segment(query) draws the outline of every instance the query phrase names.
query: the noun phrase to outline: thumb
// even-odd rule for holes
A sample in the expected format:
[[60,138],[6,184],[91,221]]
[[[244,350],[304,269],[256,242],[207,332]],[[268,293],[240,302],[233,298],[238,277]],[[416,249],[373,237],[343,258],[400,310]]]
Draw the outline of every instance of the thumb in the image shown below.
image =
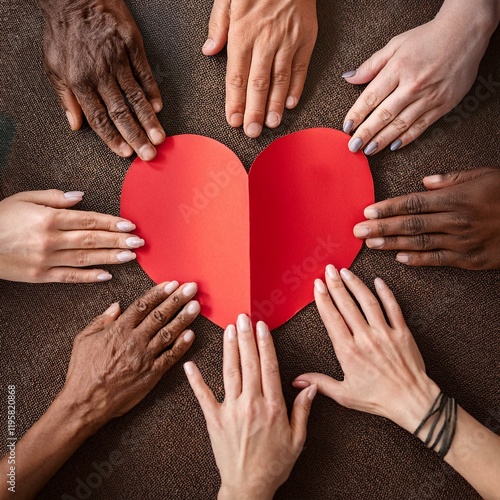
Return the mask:
[[120,316],[121,312],[120,306],[118,302],[115,302],[105,311],[100,315],[94,318],[89,324],[85,330],[84,329],[85,334],[91,334],[96,333],[102,330],[109,324],[113,322]]
[[430,190],[439,189],[456,185],[473,180],[487,173],[491,172],[491,168],[485,167],[471,170],[454,171],[447,173],[428,176],[423,179],[423,182],[426,188]]
[[293,382],[292,386],[300,388],[308,387],[313,385],[317,385],[318,392],[338,402],[341,399],[344,392],[344,384],[326,375],[318,373],[309,373],[298,376]]
[[84,193],[80,191],[73,191],[65,192],[53,189],[52,190],[34,191],[30,191],[19,193],[15,196],[22,201],[24,201],[53,208],[68,208],[74,206],[82,200]]
[[352,84],[364,84],[374,79],[387,63],[394,54],[397,49],[390,43],[382,49],[376,52],[360,66],[355,70],[345,72],[341,75],[347,81]]
[[318,389],[316,385],[312,385],[306,388],[299,393],[294,402],[290,420],[290,425],[292,432],[292,436],[294,444],[297,450],[301,450],[306,438],[307,428],[307,424],[313,399],[316,395]]
[[51,71],[47,71],[47,74],[52,85],[57,95],[61,105],[66,114],[71,130],[79,130],[82,124],[82,109],[77,99],[73,93],[60,78]]
[[226,44],[228,36],[229,24],[230,0],[215,0],[212,10],[209,25],[209,30],[208,37],[202,49],[203,54],[208,56],[217,54]]

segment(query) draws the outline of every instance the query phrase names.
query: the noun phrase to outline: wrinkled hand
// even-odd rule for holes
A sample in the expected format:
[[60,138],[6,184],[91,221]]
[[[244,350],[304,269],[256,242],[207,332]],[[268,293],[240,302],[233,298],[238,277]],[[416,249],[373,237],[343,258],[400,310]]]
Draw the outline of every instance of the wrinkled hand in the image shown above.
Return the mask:
[[363,315],[346,289],[335,267],[328,265],[325,274],[327,289],[323,280],[315,280],[315,300],[322,319],[328,332],[344,375],[344,380],[340,382],[323,374],[310,373],[299,376],[292,384],[300,389],[316,383],[319,392],[349,408],[385,417],[411,432],[415,430],[439,392],[439,388],[427,377],[423,360],[411,333],[406,325],[398,304],[391,291],[380,278],[376,278],[375,284],[389,321],[387,322],[378,301],[364,284],[346,268],[341,271],[343,280],[360,305]]
[[355,226],[354,235],[360,238],[366,238],[367,247],[380,250],[399,250],[396,259],[400,262],[415,266],[452,266],[473,270],[500,269],[500,167],[492,167],[463,171],[458,171],[424,178],[424,184],[430,191],[402,196],[377,203],[365,209],[365,215],[369,220]]
[[225,400],[220,405],[205,383],[197,367],[191,362],[185,363],[185,370],[190,384],[200,404],[206,419],[213,449],[221,477],[221,488],[218,498],[261,499],[272,498],[276,490],[288,477],[294,464],[302,450],[305,441],[308,416],[316,390],[315,385],[303,391],[296,398],[290,422],[288,418],[280,380],[279,368],[273,343],[268,327],[262,322],[257,323],[257,342],[248,315],[239,315],[236,328],[232,325],[228,326],[224,334],[224,350],[223,365]]
[[166,372],[185,354],[192,344],[194,337],[193,331],[186,329],[200,312],[200,304],[192,299],[198,290],[195,282],[181,285],[174,281],[156,286],[139,298],[121,315],[118,303],[113,304],[108,310],[94,319],[86,329],[76,336],[63,392],[66,400],[70,399],[74,407],[96,430],[110,420],[126,413],[143,399],[152,389]]
[[82,124],[82,111],[92,128],[116,154],[128,158],[134,151],[144,160],[151,160],[157,155],[154,146],[165,140],[165,133],[156,116],[162,107],[161,96],[147,60],[141,35],[133,18],[123,0],[58,0],[52,1],[38,0],[46,21],[44,40],[44,63],[47,74],[67,115],[71,128],[76,131]]
[[243,124],[245,133],[253,139],[261,134],[263,124],[270,128],[278,127],[282,119],[284,108],[291,109],[297,105],[302,93],[312,52],[316,41],[317,29],[316,0],[215,0],[210,20],[208,38],[203,48],[204,55],[213,55],[219,52],[227,42],[226,117],[229,124],[233,127],[239,127]]
[[143,246],[145,241],[129,233],[136,228],[133,223],[122,218],[97,213],[72,210],[65,210],[82,201],[83,192],[64,192],[56,190],[21,192],[0,201],[0,279],[23,282],[59,282],[76,283],[106,281],[112,278],[110,273],[101,269],[77,269],[81,267],[103,264],[118,264],[131,261],[137,256],[128,249]]
[[355,131],[349,143],[349,148],[353,153],[364,147],[365,154],[373,154],[389,146],[392,151],[409,144],[422,134],[429,126],[457,105],[470,89],[477,75],[479,63],[485,52],[492,32],[491,21],[482,21],[482,17],[475,21],[479,14],[483,15],[479,6],[466,0],[461,0],[448,9],[448,5],[430,22],[394,37],[383,49],[375,53],[355,71],[350,71],[342,75],[349,83],[360,84],[370,82],[345,117],[343,129],[347,133]]

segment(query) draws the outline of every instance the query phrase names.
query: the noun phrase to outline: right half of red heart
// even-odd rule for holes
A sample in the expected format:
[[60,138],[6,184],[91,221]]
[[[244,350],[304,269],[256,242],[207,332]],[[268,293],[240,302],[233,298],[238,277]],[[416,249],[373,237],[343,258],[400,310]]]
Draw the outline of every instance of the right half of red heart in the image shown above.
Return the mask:
[[363,211],[366,206],[374,202],[374,190],[372,177],[367,160],[363,153],[352,154],[347,147],[349,137],[340,131],[324,128],[316,128],[296,132],[277,140],[261,153],[252,166],[249,176],[250,222],[251,304],[253,321],[265,320],[273,329],[289,319],[313,299],[313,283],[316,278],[323,277],[324,267],[330,263],[339,268],[350,266],[360,250],[363,243],[353,236],[353,226],[364,219]]

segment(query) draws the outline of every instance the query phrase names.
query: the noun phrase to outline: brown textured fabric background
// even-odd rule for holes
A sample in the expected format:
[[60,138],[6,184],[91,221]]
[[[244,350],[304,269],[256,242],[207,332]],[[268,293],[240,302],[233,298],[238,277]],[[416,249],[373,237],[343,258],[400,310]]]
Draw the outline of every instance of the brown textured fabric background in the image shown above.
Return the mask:
[[[261,150],[280,135],[314,126],[340,127],[343,117],[361,90],[338,77],[344,71],[353,69],[395,35],[430,20],[440,7],[440,0],[322,0],[318,1],[320,30],[303,99],[296,110],[285,114],[283,125],[276,131],[266,130],[258,140],[247,139],[241,130],[230,130],[224,119],[225,54],[208,59],[201,54],[212,0],[130,0],[129,4],[141,30],[166,105],[159,117],[168,134],[196,133],[213,137],[233,149],[248,168]],[[12,150],[0,173],[3,197],[25,190],[55,188],[87,192],[78,208],[118,214],[121,185],[131,160],[115,157],[88,127],[72,134],[42,68],[43,20],[34,2],[0,0],[1,27],[0,56],[0,115],[11,117],[16,132]],[[394,253],[363,249],[351,268],[367,282],[381,275],[395,292],[423,354],[430,376],[469,412],[498,433],[500,427],[499,366],[499,272],[470,272],[453,269],[413,269],[397,264]],[[110,423],[82,446],[39,495],[41,499],[59,499],[64,493],[74,496],[78,478],[84,480],[95,471],[92,462],[108,461],[111,453],[120,452],[125,459],[92,493],[91,499],[214,499],[219,481],[202,414],[179,365],[170,371],[146,399],[124,417]],[[384,419],[345,409],[320,395],[314,403],[306,446],[287,483],[278,491],[277,498],[300,499],[472,499],[478,497],[460,476],[404,431]],[[74,336],[96,315],[117,299],[124,307],[152,284],[136,262],[111,268],[115,279],[103,285],[35,285],[0,282],[0,300],[2,416],[6,384],[17,385],[18,435],[22,435],[44,412],[63,385]],[[396,153],[385,151],[370,159],[378,200],[420,190],[422,176],[452,169],[499,164],[499,88],[495,88],[486,99],[466,98],[447,122],[439,121],[417,143]],[[296,374],[314,370],[340,377],[341,372],[315,306],[310,305],[274,333],[288,407],[297,393],[290,385]],[[194,325],[198,337],[187,358],[195,361],[218,397],[222,397],[222,330],[202,317]],[[500,81],[499,56],[500,34],[497,30],[478,75]],[[0,436],[4,452],[6,426],[2,417]],[[482,82],[476,80],[470,96]]]

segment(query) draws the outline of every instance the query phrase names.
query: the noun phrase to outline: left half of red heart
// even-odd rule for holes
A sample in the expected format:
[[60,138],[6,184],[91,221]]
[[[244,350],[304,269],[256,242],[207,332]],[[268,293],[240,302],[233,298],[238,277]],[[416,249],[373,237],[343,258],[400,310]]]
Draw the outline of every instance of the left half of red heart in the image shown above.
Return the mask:
[[183,282],[196,281],[199,287],[198,299],[202,305],[202,313],[218,325],[223,326],[234,322],[239,313],[251,314],[250,281],[250,242],[248,188],[248,176],[237,156],[226,146],[210,138],[193,135],[171,136],[159,147],[157,157],[148,163],[137,159],[133,162],[124,181],[121,200],[121,216],[136,222],[137,234],[146,240],[146,245],[137,252],[137,261],[155,283],[172,280]]

